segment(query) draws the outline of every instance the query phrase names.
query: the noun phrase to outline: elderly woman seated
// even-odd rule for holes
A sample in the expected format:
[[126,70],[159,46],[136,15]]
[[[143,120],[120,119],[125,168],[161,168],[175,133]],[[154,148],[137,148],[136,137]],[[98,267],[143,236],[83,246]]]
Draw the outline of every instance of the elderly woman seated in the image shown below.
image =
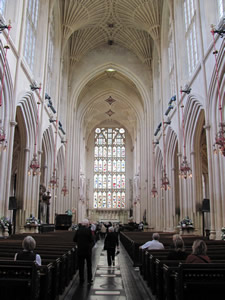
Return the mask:
[[197,239],[197,240],[194,241],[192,247],[192,253],[187,257],[186,262],[187,263],[198,263],[196,264],[203,263],[210,263],[211,261],[209,257],[206,252],[207,252],[207,247],[206,243],[202,240]]
[[33,252],[36,246],[36,242],[32,236],[26,236],[23,241],[22,244],[23,250],[16,253],[14,259],[15,261],[18,260],[34,261],[39,265],[41,265],[41,259],[40,255]]
[[177,234],[176,234],[174,235],[173,236],[173,243],[172,248],[167,257],[168,260],[185,260],[187,258],[187,254],[184,247],[184,242],[181,236]]

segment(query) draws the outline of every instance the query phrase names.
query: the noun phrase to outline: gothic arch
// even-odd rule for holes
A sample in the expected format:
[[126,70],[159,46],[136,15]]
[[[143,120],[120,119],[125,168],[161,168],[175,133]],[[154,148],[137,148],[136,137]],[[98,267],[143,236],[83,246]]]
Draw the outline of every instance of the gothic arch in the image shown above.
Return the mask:
[[44,131],[43,135],[42,144],[42,150],[41,169],[42,170],[41,177],[41,183],[44,183],[46,187],[50,181],[51,173],[53,170],[54,149],[54,135],[52,126],[50,126]]
[[177,136],[173,129],[169,126],[167,131],[166,138],[166,143],[167,147],[166,151],[167,161],[167,173],[170,183],[171,189],[166,192],[165,195],[165,214],[166,216],[165,221],[166,223],[164,227],[166,229],[172,231],[174,230],[174,226],[176,226],[177,225],[173,223],[176,221],[175,217],[178,212],[179,212],[180,204],[180,195],[178,175],[178,143]]

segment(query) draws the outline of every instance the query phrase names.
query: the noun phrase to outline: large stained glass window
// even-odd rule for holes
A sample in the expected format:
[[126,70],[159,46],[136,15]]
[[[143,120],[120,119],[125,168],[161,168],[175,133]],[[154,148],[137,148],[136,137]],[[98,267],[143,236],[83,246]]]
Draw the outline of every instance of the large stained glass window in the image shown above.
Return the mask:
[[98,208],[115,209],[125,208],[125,132],[124,128],[96,128],[95,133],[94,161],[94,208]]

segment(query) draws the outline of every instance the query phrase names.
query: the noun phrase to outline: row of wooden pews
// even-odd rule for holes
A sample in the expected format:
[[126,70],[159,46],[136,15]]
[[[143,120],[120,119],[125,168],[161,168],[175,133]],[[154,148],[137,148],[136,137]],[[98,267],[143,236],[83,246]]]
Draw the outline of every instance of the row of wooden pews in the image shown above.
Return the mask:
[[[167,256],[169,252],[172,239],[172,234],[161,235],[160,241],[165,245],[165,250],[143,250],[138,248],[148,240],[151,240],[152,233],[146,233],[146,239],[144,236],[145,233],[139,236],[132,235],[129,233],[127,237],[123,236],[121,240],[123,243],[125,240],[125,249],[129,243],[134,247],[139,249],[139,253],[138,257],[134,257],[134,265],[139,266],[143,278],[147,283],[152,293],[156,298],[158,300],[195,300],[205,299],[209,300],[214,299],[224,299],[225,273],[225,241],[220,241],[206,240],[208,249],[207,253],[211,259],[212,263],[208,264],[186,264],[185,261],[171,260],[167,260]],[[193,241],[198,238],[202,239],[202,236],[183,236],[183,237],[187,254],[191,253]],[[134,250],[133,252],[129,249],[131,253],[135,254]],[[135,239],[131,242],[132,238]],[[140,233],[134,233],[137,235]]]
[[22,249],[22,242],[26,234],[15,235],[7,239],[0,239],[0,298],[4,300],[3,296],[7,297],[7,299],[24,300],[55,300],[58,296],[62,294],[73,278],[77,270],[77,257],[76,248],[74,247],[73,238],[74,232],[64,231],[58,231],[39,234],[32,234],[32,235],[36,241],[36,247],[35,252],[41,255],[42,265],[38,267],[35,262],[19,261],[14,261],[15,254]]

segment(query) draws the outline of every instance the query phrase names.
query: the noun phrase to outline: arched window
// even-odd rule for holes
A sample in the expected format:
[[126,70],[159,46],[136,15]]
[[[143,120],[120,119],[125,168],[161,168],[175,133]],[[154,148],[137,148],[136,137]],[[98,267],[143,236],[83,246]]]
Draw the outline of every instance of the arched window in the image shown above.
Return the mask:
[[224,16],[225,10],[225,0],[218,0],[218,5],[219,19],[220,19]]
[[168,56],[169,70],[170,94],[171,95],[175,95],[176,91],[175,90],[175,79],[174,62],[174,48],[173,44],[172,29],[170,25],[170,27],[168,39]]
[[39,8],[39,0],[28,0],[27,10],[26,23],[26,30],[24,44],[24,56],[31,70],[33,71],[34,60],[35,48],[37,33],[38,18]]
[[0,14],[4,16],[5,12],[6,2],[6,0],[1,0],[0,3]]
[[94,208],[101,208],[116,209],[125,208],[125,132],[124,128],[96,128],[95,133],[94,161]]
[[195,68],[197,64],[198,60],[198,51],[197,47],[196,30],[196,16],[195,1],[193,0],[184,0],[184,6],[185,26],[185,36],[187,49],[188,61],[188,65],[189,75],[191,75]]
[[46,90],[49,95],[51,95],[51,83],[53,76],[53,70],[54,52],[54,40],[55,36],[54,25],[54,14],[53,17],[53,21],[51,22],[50,29],[49,39],[48,52],[47,72],[47,77]]

